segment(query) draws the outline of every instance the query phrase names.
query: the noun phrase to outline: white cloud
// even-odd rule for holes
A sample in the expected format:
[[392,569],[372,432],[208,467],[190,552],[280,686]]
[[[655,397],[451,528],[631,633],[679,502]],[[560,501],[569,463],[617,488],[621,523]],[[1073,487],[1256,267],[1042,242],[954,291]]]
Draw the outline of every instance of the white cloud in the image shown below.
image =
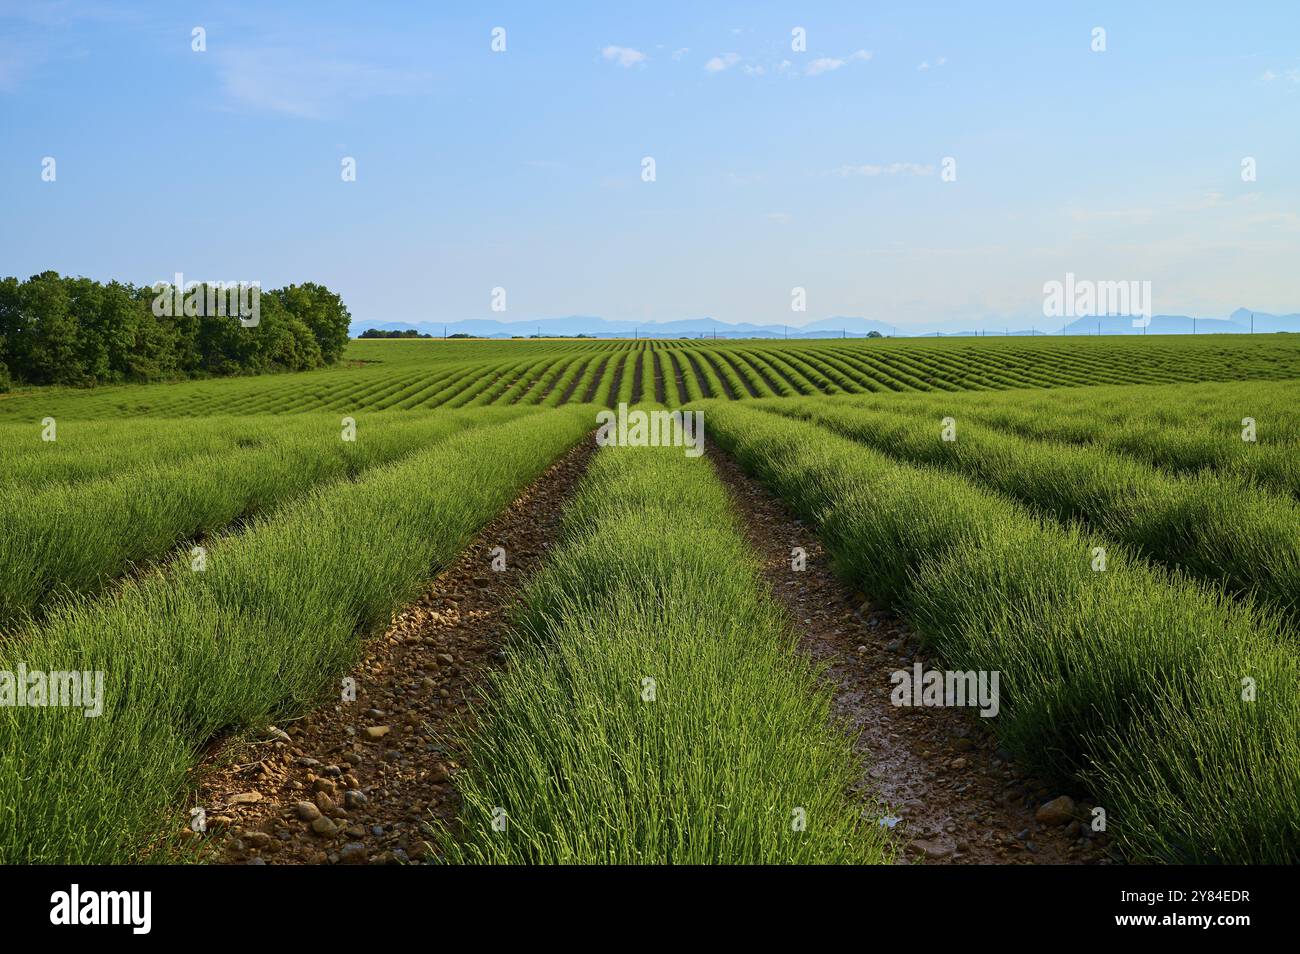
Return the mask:
[[292,47],[271,47],[233,49],[212,53],[226,94],[241,105],[261,110],[314,119],[324,118],[340,106],[388,95],[412,95],[429,91],[433,76],[428,72],[393,69],[358,62],[308,55]]
[[762,76],[766,74],[766,69],[763,65],[752,66],[746,65],[743,69],[747,75],[756,76]]
[[874,53],[864,49],[860,49],[850,54],[847,58],[829,57],[823,57],[816,59],[809,63],[805,70],[805,75],[814,76],[838,70],[851,61],[870,61]]
[[603,48],[601,52],[604,59],[608,61],[613,61],[623,68],[629,68],[644,63],[647,59],[645,54],[633,48],[611,45]]
[[1268,68],[1259,78],[1263,82],[1270,83],[1280,79],[1284,79],[1293,84],[1300,84],[1300,68],[1292,68],[1278,72]]
[[[945,65],[947,61],[945,56],[939,56],[934,61],[933,68],[939,68]],[[932,67],[931,63],[927,60],[920,62],[917,68],[920,71],[926,71],[931,69]]]
[[684,56],[690,52],[690,48],[679,48],[671,54],[673,60],[680,61]]
[[715,56],[708,60],[704,65],[704,69],[709,72],[720,72],[726,70],[740,61],[741,57],[735,53],[728,53],[721,56]]
[[1282,229],[1292,231],[1300,231],[1300,216],[1293,212],[1273,212],[1269,213],[1262,213],[1249,216],[1245,219],[1245,224],[1252,226],[1276,226]]
[[843,178],[854,177],[874,177],[884,175],[904,175],[925,176],[933,174],[934,166],[930,164],[923,165],[909,162],[896,162],[886,165],[873,164],[851,165],[843,165],[833,170],[828,174]]
[[814,60],[808,65],[805,71],[806,75],[813,76],[836,70],[845,65],[845,60],[836,58],[827,57],[823,57]]
[[1075,222],[1103,222],[1108,221],[1136,223],[1149,223],[1156,214],[1155,209],[1135,207],[1119,209],[1095,209],[1073,208],[1067,210],[1068,217]]
[[1172,217],[1198,215],[1208,212],[1234,212],[1247,209],[1258,204],[1260,197],[1259,193],[1249,192],[1229,196],[1219,191],[1211,190],[1199,194],[1164,203],[1158,206],[1110,208],[1084,208],[1073,206],[1066,209],[1066,213],[1072,221],[1080,223],[1107,223],[1149,225],[1159,220],[1167,220]]
[[0,41],[0,91],[11,91],[17,88],[21,80],[25,79],[32,69],[44,61],[44,53],[33,49],[23,49],[17,44],[10,45],[7,41]]
[[83,20],[92,22],[138,24],[147,19],[149,13],[119,8],[122,4],[87,3],[68,0],[50,0],[40,3],[23,2],[23,0],[3,0],[0,4],[0,18],[17,19],[41,26],[64,26]]

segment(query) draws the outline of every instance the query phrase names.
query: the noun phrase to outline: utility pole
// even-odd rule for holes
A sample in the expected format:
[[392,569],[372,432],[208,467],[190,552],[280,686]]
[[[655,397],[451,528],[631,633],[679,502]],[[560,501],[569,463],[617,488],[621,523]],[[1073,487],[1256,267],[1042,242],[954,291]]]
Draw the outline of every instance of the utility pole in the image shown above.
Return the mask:
[[1250,321],[1250,332],[1253,336],[1254,330],[1254,316],[1251,312]]
[[1193,335],[1197,334],[1196,328],[1197,320],[1194,316],[1192,320],[1193,326]]

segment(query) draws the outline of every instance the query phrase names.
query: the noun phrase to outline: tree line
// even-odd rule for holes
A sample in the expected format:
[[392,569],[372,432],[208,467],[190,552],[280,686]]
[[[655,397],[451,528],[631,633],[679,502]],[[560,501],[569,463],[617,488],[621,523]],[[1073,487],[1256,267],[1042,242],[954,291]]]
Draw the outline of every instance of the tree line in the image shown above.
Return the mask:
[[[169,286],[138,286],[114,281],[106,284],[47,271],[22,281],[12,277],[0,279],[0,392],[14,384],[92,387],[101,384],[312,369],[337,362],[346,347],[351,316],[339,296],[320,284],[307,283],[266,291],[244,287],[237,294],[220,286],[188,284],[178,293]],[[233,307],[238,299],[246,308]]]
[[364,331],[359,337],[363,339],[386,339],[409,338],[421,338],[425,339],[432,338],[432,334],[420,333],[417,329],[389,330],[372,328]]

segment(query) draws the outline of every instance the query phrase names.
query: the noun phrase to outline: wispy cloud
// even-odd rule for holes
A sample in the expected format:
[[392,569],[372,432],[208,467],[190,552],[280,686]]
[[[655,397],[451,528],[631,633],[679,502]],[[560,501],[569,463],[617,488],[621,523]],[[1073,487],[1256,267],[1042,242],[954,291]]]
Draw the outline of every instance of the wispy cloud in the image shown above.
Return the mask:
[[829,171],[829,175],[843,178],[856,177],[870,177],[900,175],[927,176],[934,173],[935,167],[931,164],[920,164],[909,162],[895,162],[887,165],[875,164],[843,165]]
[[1267,212],[1250,215],[1245,220],[1246,224],[1252,226],[1275,226],[1286,231],[1300,231],[1300,216],[1296,212]]
[[1171,232],[1187,230],[1189,217],[1199,218],[1208,216],[1220,224],[1240,220],[1261,202],[1259,192],[1244,192],[1238,195],[1228,195],[1212,190],[1155,205],[1137,205],[1119,208],[1090,208],[1071,205],[1064,210],[1070,221],[1083,226],[1092,225],[1121,227],[1132,226],[1150,227],[1160,225]]
[[822,57],[815,59],[809,63],[805,70],[805,74],[809,76],[819,75],[837,70],[854,61],[869,61],[874,54],[870,51],[859,49],[845,58],[829,57]]
[[1280,80],[1294,84],[1300,84],[1300,68],[1291,68],[1286,70],[1276,71],[1272,69],[1267,69],[1259,78],[1262,82],[1271,83]]
[[716,56],[709,59],[703,66],[706,71],[714,73],[724,71],[729,68],[740,62],[741,58],[737,53],[727,53],[720,56]]
[[605,60],[614,62],[621,67],[626,68],[644,64],[647,59],[647,55],[633,48],[613,45],[603,47],[601,53]]
[[147,12],[124,8],[122,4],[91,2],[84,0],[45,0],[39,3],[28,0],[0,0],[0,19],[20,20],[43,26],[63,26],[76,21],[91,21],[105,23],[138,23],[150,16]]
[[46,65],[84,57],[84,45],[78,30],[89,28],[108,30],[115,28],[135,29],[148,15],[132,9],[120,9],[111,4],[54,0],[38,3],[29,1],[0,0],[0,92],[13,92]]
[[1071,221],[1079,223],[1111,223],[1146,226],[1161,220],[1167,221],[1173,217],[1197,216],[1210,212],[1223,212],[1231,214],[1243,214],[1260,203],[1260,193],[1246,192],[1231,196],[1216,190],[1210,190],[1198,194],[1163,203],[1159,205],[1111,208],[1091,208],[1074,205],[1067,207],[1066,212]]
[[684,48],[675,49],[671,55],[674,61],[679,61],[683,58],[690,52],[690,48]]
[[43,51],[24,47],[5,40],[0,40],[0,91],[9,92],[14,91],[33,69],[45,61],[46,57]]
[[1067,213],[1073,222],[1124,222],[1136,224],[1150,222],[1156,214],[1155,209],[1135,207],[1134,208],[1098,209],[1070,208]]
[[934,59],[933,66],[929,60],[925,60],[920,63],[917,68],[920,71],[927,71],[933,68],[940,68],[947,64],[946,57],[941,56]]
[[845,65],[845,60],[836,58],[823,57],[814,60],[808,65],[805,72],[809,77],[836,70]]
[[297,49],[286,47],[265,47],[254,49],[233,49],[213,54],[226,94],[239,106],[305,118],[320,119],[334,114],[339,107],[382,96],[399,96],[426,92],[432,85],[432,76],[429,72],[395,69],[342,59],[309,56]]

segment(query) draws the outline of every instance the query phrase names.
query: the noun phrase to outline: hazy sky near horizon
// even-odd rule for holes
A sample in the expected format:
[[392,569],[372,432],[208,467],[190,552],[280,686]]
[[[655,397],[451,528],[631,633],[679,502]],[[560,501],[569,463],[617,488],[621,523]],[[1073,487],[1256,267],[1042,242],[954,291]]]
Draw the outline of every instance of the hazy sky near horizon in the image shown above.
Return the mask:
[[[574,314],[638,320],[695,318],[798,324],[840,314],[947,327],[1041,321],[1044,283],[1074,272],[1080,279],[1151,281],[1155,313],[1223,316],[1239,305],[1272,312],[1300,312],[1300,6],[1280,0],[1249,7],[1222,3],[559,3],[555,4],[0,2],[0,273],[24,277],[46,269],[148,285],[182,271],[188,279],[325,283],[341,293],[357,319],[380,321],[526,320]],[[807,289],[807,312],[791,312],[793,287]],[[507,312],[490,310],[492,288],[506,288]],[[505,28],[506,51],[492,52],[492,28]],[[343,158],[356,159],[356,182],[342,181]],[[793,28],[806,29],[807,51],[792,50]],[[56,181],[42,181],[43,158],[56,159]],[[1105,28],[1106,52],[1092,51],[1094,27]],[[193,28],[206,30],[206,52],[192,50]],[[643,157],[655,159],[655,182],[642,181]],[[1257,181],[1242,181],[1244,158],[1255,160]],[[955,159],[956,182],[941,176],[945,156]]]

